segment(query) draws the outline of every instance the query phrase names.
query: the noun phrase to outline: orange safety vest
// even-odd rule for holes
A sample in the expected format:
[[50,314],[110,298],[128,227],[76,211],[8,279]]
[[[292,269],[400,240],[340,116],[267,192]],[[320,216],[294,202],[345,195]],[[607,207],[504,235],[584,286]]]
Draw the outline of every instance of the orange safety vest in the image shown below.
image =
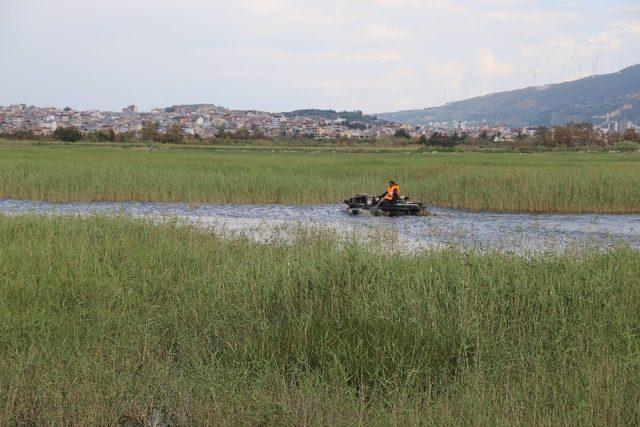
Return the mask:
[[385,200],[389,200],[389,201],[393,200],[394,196],[394,190],[397,191],[398,196],[400,192],[400,188],[397,184],[388,187],[386,194],[384,197]]

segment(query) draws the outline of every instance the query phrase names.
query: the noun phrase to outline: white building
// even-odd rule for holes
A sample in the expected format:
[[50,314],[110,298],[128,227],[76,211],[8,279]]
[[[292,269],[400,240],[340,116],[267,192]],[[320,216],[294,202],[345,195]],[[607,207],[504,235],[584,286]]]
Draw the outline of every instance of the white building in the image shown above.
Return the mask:
[[628,121],[611,121],[607,122],[607,129],[609,132],[624,133],[626,130],[635,128],[635,126],[632,122]]
[[500,134],[495,136],[493,140],[493,141],[497,143],[506,142],[514,142],[515,140],[514,136],[513,135],[509,133],[510,134]]

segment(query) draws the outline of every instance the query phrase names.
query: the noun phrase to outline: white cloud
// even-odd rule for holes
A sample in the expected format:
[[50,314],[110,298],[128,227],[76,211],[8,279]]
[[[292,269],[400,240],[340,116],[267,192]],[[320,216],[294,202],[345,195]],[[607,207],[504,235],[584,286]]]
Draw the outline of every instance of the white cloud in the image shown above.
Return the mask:
[[399,97],[401,98],[396,98],[393,102],[394,107],[401,110],[404,109],[409,109],[414,105],[415,105],[417,100],[406,97]]
[[450,94],[461,89],[463,77],[467,69],[466,65],[462,62],[458,61],[447,61],[443,62],[428,63],[426,67],[430,73],[440,79],[443,85]]
[[[520,27],[525,26],[562,25],[566,26],[572,23],[580,21],[582,17],[581,13],[576,11],[562,10],[522,10],[500,9],[496,8],[494,9],[485,9],[479,10],[479,15],[484,18],[490,20],[503,23],[509,23],[516,24]],[[535,30],[540,31],[540,27],[536,27]]]
[[[11,60],[12,67],[0,67],[0,104],[15,102],[69,105],[94,108],[116,108],[134,102],[145,108],[170,102],[209,101],[239,108],[263,108],[278,111],[305,106],[325,106],[333,108],[359,108],[371,112],[440,104],[446,84],[448,99],[467,97],[477,91],[478,79],[486,74],[483,91],[512,89],[532,84],[532,68],[539,67],[538,84],[546,84],[577,75],[582,60],[585,75],[591,68],[586,57],[599,58],[600,72],[613,72],[637,60],[640,49],[640,19],[636,0],[610,0],[603,2],[516,0],[183,0],[179,2],[168,0],[49,0],[45,2],[0,0],[0,41],[0,60]],[[55,34],[55,43],[68,48],[51,49],[51,34]],[[95,88],[95,81],[103,82],[101,91]],[[141,45],[130,40],[145,40]]]
[[419,11],[436,12],[463,13],[468,12],[470,9],[461,2],[452,0],[373,0],[374,4],[391,8],[404,9],[414,13]]
[[482,48],[476,52],[476,64],[481,75],[488,77],[500,77],[505,76],[511,73],[513,69],[512,65],[500,62],[496,60],[493,53],[488,48]]
[[443,62],[429,63],[427,66],[428,71],[437,76],[445,77],[462,74],[465,68],[464,62],[456,61],[450,61],[448,62]]
[[397,62],[403,59],[402,55],[399,51],[391,49],[379,49],[375,50],[368,50],[370,51],[352,53],[344,54],[344,58],[349,60],[356,61],[388,62]]
[[385,41],[406,39],[411,33],[407,28],[392,27],[381,25],[369,25],[360,30],[356,35],[358,37],[362,37],[370,40]]
[[262,15],[270,15],[285,12],[285,8],[287,5],[287,0],[240,0],[240,5],[249,13],[257,14]]
[[615,6],[612,6],[611,9],[615,11],[617,11],[629,13],[640,13],[640,5],[619,5]]
[[614,24],[614,27],[622,32],[627,33],[635,37],[640,38],[640,21],[621,21]]
[[595,48],[601,48],[614,51],[620,49],[620,42],[613,34],[603,31],[596,34],[595,36],[587,38],[588,43],[592,45]]

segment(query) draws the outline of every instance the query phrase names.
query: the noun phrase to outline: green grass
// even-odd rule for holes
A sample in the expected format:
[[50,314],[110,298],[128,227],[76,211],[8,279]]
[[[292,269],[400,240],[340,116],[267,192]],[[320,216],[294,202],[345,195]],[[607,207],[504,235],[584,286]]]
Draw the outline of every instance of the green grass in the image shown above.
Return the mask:
[[405,194],[434,205],[475,210],[525,212],[577,212],[640,213],[640,157],[633,154],[599,153],[545,153],[537,154],[441,153],[435,154],[392,150],[378,153],[355,153],[316,151],[257,150],[192,148],[151,151],[146,147],[120,148],[108,147],[8,144],[0,144],[0,197],[57,201],[137,201],[284,204],[339,203],[346,197],[358,192],[382,193],[390,177],[397,180]]
[[303,235],[290,245],[261,245],[244,240],[226,240],[198,230],[167,224],[158,226],[120,218],[0,217],[0,425],[29,424],[113,424],[118,421],[145,422],[159,410],[163,418],[179,424],[535,424],[638,425],[640,418],[640,252],[622,248],[577,258],[561,255],[543,255],[532,258],[450,251],[401,256],[382,253],[354,244],[340,245],[324,236]]

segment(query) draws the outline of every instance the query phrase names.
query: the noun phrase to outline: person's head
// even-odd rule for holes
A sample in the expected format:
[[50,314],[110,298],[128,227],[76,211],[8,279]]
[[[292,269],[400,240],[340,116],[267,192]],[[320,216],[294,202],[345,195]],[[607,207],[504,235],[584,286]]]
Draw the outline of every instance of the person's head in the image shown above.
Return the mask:
[[396,185],[396,182],[392,180],[390,182],[389,180],[389,185],[391,186]]

